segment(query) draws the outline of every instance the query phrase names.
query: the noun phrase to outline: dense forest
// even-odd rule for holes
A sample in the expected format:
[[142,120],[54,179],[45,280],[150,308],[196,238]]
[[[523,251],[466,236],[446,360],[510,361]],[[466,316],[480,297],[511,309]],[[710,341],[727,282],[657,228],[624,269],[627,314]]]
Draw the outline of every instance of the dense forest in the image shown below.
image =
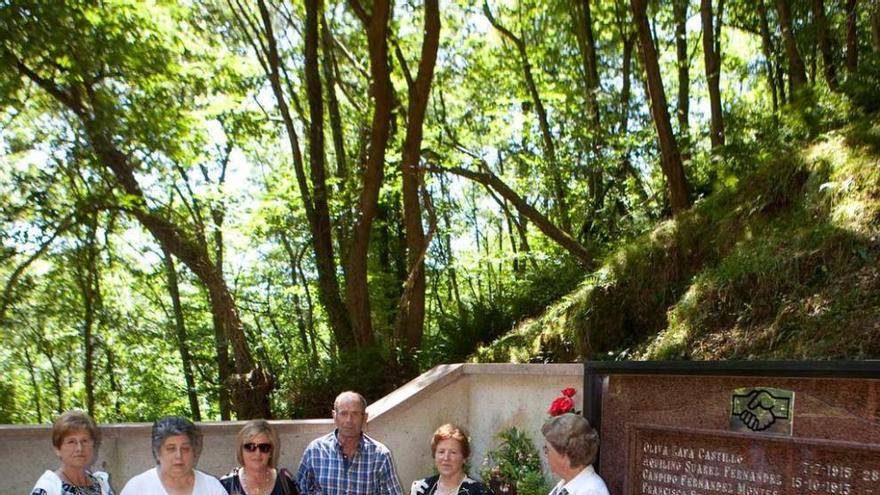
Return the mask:
[[[742,227],[736,187],[749,180],[769,187],[750,190],[761,211],[774,210],[793,196],[785,184],[805,184],[805,168],[772,166],[772,158],[792,153],[822,132],[859,122],[880,155],[880,132],[870,126],[880,105],[880,0],[568,0],[288,1],[284,0],[104,1],[0,0],[0,364],[0,423],[35,423],[71,407],[86,409],[100,421],[143,421],[170,412],[205,419],[324,416],[336,392],[354,387],[374,399],[437,363],[460,361],[597,277],[624,253],[659,237],[670,221],[692,234],[686,249],[695,266],[714,257],[710,242]],[[526,360],[702,356],[674,334],[639,348],[635,337],[663,328],[668,319],[702,329],[694,304],[666,314],[696,271],[677,270],[655,242],[640,271],[670,275],[652,285],[619,287],[644,303],[626,306],[612,291],[590,311],[605,312],[616,325],[579,325],[579,342],[557,352],[531,353]],[[875,260],[877,239],[858,248],[856,259]],[[515,359],[503,349],[480,349],[485,359]],[[731,220],[712,230],[700,225],[711,215]],[[563,316],[550,310],[539,325],[551,326]],[[736,290],[748,293],[757,283],[745,276]]]

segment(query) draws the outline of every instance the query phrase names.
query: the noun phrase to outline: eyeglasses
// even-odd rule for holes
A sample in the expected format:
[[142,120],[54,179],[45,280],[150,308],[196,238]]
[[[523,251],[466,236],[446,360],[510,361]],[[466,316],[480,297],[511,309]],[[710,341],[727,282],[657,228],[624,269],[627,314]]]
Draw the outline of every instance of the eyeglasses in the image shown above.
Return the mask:
[[79,439],[75,438],[68,438],[63,441],[63,444],[72,448],[78,448],[76,447],[85,448],[90,447],[94,445],[94,441],[89,438],[83,438]]
[[246,443],[242,445],[244,449],[249,452],[255,452],[258,448],[261,453],[270,453],[273,449],[273,445],[270,443],[258,443],[260,444],[252,443]]

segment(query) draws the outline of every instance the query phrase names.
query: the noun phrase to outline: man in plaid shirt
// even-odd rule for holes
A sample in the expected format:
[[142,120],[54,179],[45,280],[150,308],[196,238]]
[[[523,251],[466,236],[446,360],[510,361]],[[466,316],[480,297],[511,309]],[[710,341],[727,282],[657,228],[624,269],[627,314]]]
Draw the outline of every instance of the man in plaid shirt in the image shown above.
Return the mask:
[[334,402],[333,415],[335,431],[314,440],[305,449],[297,475],[297,482],[301,495],[403,495],[389,448],[362,432],[367,420],[366,401],[362,395],[349,391],[339,395]]

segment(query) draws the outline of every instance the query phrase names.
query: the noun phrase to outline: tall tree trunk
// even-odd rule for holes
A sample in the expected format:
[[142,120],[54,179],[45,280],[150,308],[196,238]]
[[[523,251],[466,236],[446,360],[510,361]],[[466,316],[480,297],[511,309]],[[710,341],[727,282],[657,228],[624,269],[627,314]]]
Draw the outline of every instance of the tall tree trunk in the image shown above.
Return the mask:
[[872,44],[874,53],[876,54],[880,53],[880,0],[871,0],[869,5],[870,13],[869,17],[870,21],[872,37]]
[[87,411],[92,417],[96,417],[95,402],[94,360],[94,337],[95,323],[98,306],[99,277],[97,263],[98,252],[97,243],[97,215],[91,215],[87,220],[86,228],[87,230],[81,254],[82,258],[76,264],[77,280],[82,297],[83,305],[83,326],[82,330],[83,344],[83,358],[84,386],[86,394],[86,405]]
[[850,74],[854,74],[858,67],[858,44],[857,21],[858,16],[857,7],[857,0],[846,0],[846,63],[847,69]]
[[788,0],[776,0],[776,5],[779,17],[780,26],[783,40],[789,63],[789,75],[792,88],[795,91],[807,83],[805,65],[798,49],[796,40],[793,29],[790,6]]
[[[348,194],[349,174],[349,166],[345,149],[343,127],[336,90],[337,82],[334,69],[336,62],[333,46],[332,34],[326,21],[326,15],[321,15],[321,46],[322,52],[321,65],[326,89],[328,114],[336,166],[335,174],[337,182],[334,192],[338,198],[347,198]],[[350,208],[344,208],[335,224],[336,239],[339,259],[347,259],[347,242],[350,237],[351,213]]]
[[526,85],[537,113],[542,136],[544,157],[548,164],[550,172],[556,212],[563,230],[571,233],[571,225],[565,181],[560,170],[556,154],[555,144],[552,134],[547,113],[539,94],[532,72],[532,67],[528,57],[525,42],[497,21],[492,14],[488,4],[488,0],[484,0],[483,8],[484,14],[492,25],[515,45],[518,51]]
[[[348,263],[346,286],[346,303],[351,319],[352,329],[359,347],[370,348],[376,346],[371,319],[369,290],[367,276],[368,254],[371,230],[378,208],[378,198],[384,175],[384,167],[387,143],[389,139],[393,98],[388,59],[388,27],[390,16],[390,4],[388,0],[374,0],[371,13],[367,14],[358,0],[348,0],[366,28],[370,64],[371,92],[374,102],[369,151],[363,173],[362,188],[358,201],[359,215],[355,223]],[[307,33],[310,28],[307,15]]]
[[[531,251],[527,235],[529,220],[522,212],[517,211],[515,226],[516,224],[519,240],[519,251],[522,256],[527,256],[537,271],[537,263],[535,259],[529,255]],[[522,159],[517,159],[516,172],[517,177],[522,178],[528,177],[529,169],[528,163]],[[520,265],[521,269],[525,272],[525,264],[523,261]]]
[[[257,0],[262,23],[261,29],[250,27],[248,21],[243,20],[249,13],[240,9],[233,3],[229,3],[242,30],[249,38],[268,78],[283,122],[291,150],[294,170],[304,209],[308,220],[318,279],[319,298],[326,311],[330,327],[338,346],[342,349],[355,349],[355,343],[348,312],[341,298],[334,255],[329,208],[325,197],[323,201],[313,200],[306,176],[298,136],[282,83],[282,66],[278,51],[271,18],[264,0]],[[322,171],[312,170],[312,177],[322,177]],[[259,42],[255,38],[265,39],[265,44]]]
[[[212,317],[214,333],[214,343],[218,374],[218,400],[221,420],[227,421],[231,419],[231,410],[230,395],[226,385],[233,373],[232,367],[229,356],[229,343],[223,330],[222,321],[216,313]],[[212,229],[214,260],[215,271],[224,279],[224,255],[223,224],[225,217],[225,206],[222,199],[217,202],[211,202],[210,211],[213,225]],[[229,141],[226,146],[225,152],[220,162],[221,170],[217,182],[218,190],[225,184],[226,171],[233,147],[233,143]],[[207,167],[200,163],[201,170],[206,183],[212,182]],[[193,397],[190,397],[191,410],[195,413],[198,409],[192,409]],[[193,394],[195,394],[194,381],[192,385]],[[198,401],[194,403],[198,408]]]
[[[293,303],[294,309],[297,319],[297,324],[303,351],[307,354],[307,358],[311,369],[315,370],[319,366],[317,351],[313,341],[309,343],[310,330],[308,327],[313,323],[307,320],[306,316],[303,311],[300,299],[298,294],[294,291],[293,296]],[[279,236],[288,258],[291,286],[295,287],[299,285],[298,274],[297,268],[299,264],[302,253],[295,252],[289,238],[285,232],[280,232]]]
[[829,87],[832,91],[837,91],[839,86],[838,83],[829,34],[828,33],[828,27],[825,13],[824,0],[813,0],[812,4],[816,31],[817,39],[822,56],[824,76]]
[[[632,57],[635,41],[635,32],[624,36],[623,42],[622,71],[622,80],[620,100],[620,111],[621,117],[619,131],[619,135],[625,136],[628,131],[628,119],[630,106],[632,67]],[[632,178],[635,186],[635,192],[643,203],[648,200],[648,196],[643,186],[643,180],[639,172],[630,160],[629,148],[625,146],[621,151],[621,156],[619,164],[620,173],[624,176],[628,175]]]
[[[525,263],[520,263],[520,258],[519,247],[515,233],[516,227],[514,226],[516,220],[509,207],[508,201],[495,195],[491,190],[487,190],[495,203],[499,205],[503,214],[503,219],[502,223],[507,229],[501,228],[499,235],[499,252],[505,251],[504,235],[508,235],[509,246],[512,254],[511,265],[512,271],[514,278],[519,279],[524,272],[524,268]],[[503,155],[499,149],[497,162],[500,176],[504,176],[506,163]]]
[[318,356],[317,345],[320,343],[330,357],[335,360],[337,354],[335,346],[326,344],[321,340],[316,331],[315,326],[315,308],[309,285],[309,281],[302,267],[302,255],[297,260],[296,267],[295,267],[300,280],[300,284],[303,288],[305,300],[305,315],[306,328],[311,344],[311,352],[317,362]]
[[[402,214],[397,195],[392,195],[391,201],[380,201],[378,207],[371,242],[373,246],[372,251],[377,262],[378,273],[386,274],[392,282],[384,286],[379,300],[390,302],[400,300],[406,280],[406,266],[405,239],[398,239],[397,235],[405,230],[402,219]],[[391,328],[396,331],[394,325],[397,314],[389,304],[377,309],[377,322],[384,328]],[[396,347],[402,340],[400,333],[392,332],[392,338],[395,343],[392,347]]]
[[218,403],[221,419],[227,421],[231,419],[231,409],[232,405],[228,387],[226,385],[233,374],[233,367],[229,355],[229,342],[223,329],[223,323],[217,312],[212,312],[212,318],[214,333],[214,351],[217,364],[218,382]]
[[[712,0],[701,0],[701,18],[703,26],[703,40],[704,62],[710,100],[711,117],[710,132],[710,142],[714,152],[724,145],[724,129],[721,100],[719,82],[720,84],[721,59],[720,54],[717,50],[718,46],[716,42],[715,31],[713,24]],[[722,20],[720,18],[715,21],[720,25]]]
[[[319,69],[319,58],[318,54],[319,38],[319,19],[324,17],[320,0],[308,0],[305,2],[306,10],[304,50],[305,48],[305,73],[307,97],[309,108],[308,150],[309,162],[313,191],[312,200],[315,206],[315,210],[329,211],[325,175],[324,123],[323,92]],[[329,215],[320,214],[316,217],[322,240],[326,240],[332,237],[331,232]],[[328,247],[332,249],[332,244]]]
[[[777,87],[779,94],[779,100],[781,105],[786,105],[790,100],[791,93],[790,87],[791,79],[786,80],[786,71],[783,70],[784,65],[782,52],[779,48],[777,42],[775,51]],[[786,90],[788,84],[788,92]]]
[[[411,350],[420,348],[424,329],[425,307],[425,280],[424,257],[427,248],[422,227],[422,215],[419,198],[422,171],[419,167],[424,120],[431,87],[439,44],[439,36],[441,25],[438,0],[425,0],[424,34],[418,71],[415,81],[408,86],[409,99],[406,134],[403,147],[401,165],[403,201],[407,252],[407,277],[398,307],[395,325],[395,335],[402,337],[405,356],[412,356]],[[415,363],[411,362],[409,371],[415,371]]]
[[[175,333],[187,390],[187,396],[189,400],[192,417],[194,421],[201,421],[201,417],[188,343],[185,322],[179,292],[177,272],[170,252],[162,245],[163,259],[166,275],[167,286],[172,303]],[[221,385],[220,389],[226,388]]]
[[[326,91],[328,106],[328,116],[330,124],[336,165],[336,177],[344,182],[348,177],[349,170],[344,143],[344,137],[342,122],[336,90],[337,83],[334,69],[336,60],[333,48],[334,44],[332,34],[326,21],[326,16],[321,14],[321,48],[322,52],[321,65]],[[344,188],[341,184],[337,190],[341,194]]]
[[634,46],[634,41],[633,37],[626,37],[623,42],[622,73],[622,81],[619,108],[620,118],[619,132],[623,135],[627,134],[630,108],[631,89],[632,61],[632,54]]
[[762,51],[764,56],[768,79],[768,85],[771,91],[772,104],[774,116],[778,113],[779,103],[779,97],[777,93],[777,82],[774,74],[773,59],[775,50],[770,33],[765,0],[757,0],[756,2],[759,15],[759,20],[762,43]]
[[[446,257],[445,261],[446,265],[446,272],[448,279],[449,298],[455,302],[457,314],[461,315],[464,309],[462,305],[454,254],[453,250],[451,246],[452,242],[450,233],[454,231],[450,213],[448,208],[443,208],[441,212],[444,224],[443,233],[441,237],[442,243]],[[452,200],[447,182],[445,176],[440,175],[439,179],[441,194],[445,202],[451,202]]]
[[572,10],[574,29],[578,43],[584,77],[586,112],[593,145],[594,158],[598,160],[599,150],[603,143],[603,131],[601,126],[600,111],[598,100],[599,82],[598,67],[592,21],[592,16],[590,0],[577,0]]
[[599,84],[598,67],[592,23],[592,16],[590,0],[577,0],[572,11],[574,26],[583,68],[587,120],[588,124],[592,154],[591,160],[587,160],[589,172],[590,205],[581,232],[581,237],[585,239],[590,235],[598,211],[602,208],[605,192],[603,173],[600,160],[601,154],[601,148],[604,144],[604,133],[601,126],[600,113],[598,98]]
[[647,16],[647,0],[631,0],[632,11],[640,42],[642,58],[645,71],[650,100],[651,111],[659,139],[661,156],[661,167],[667,180],[670,196],[670,202],[673,214],[678,214],[690,206],[688,188],[679,151],[670,122],[658,59]]
[[682,159],[688,161],[691,147],[689,129],[689,57],[686,25],[687,21],[689,0],[673,0],[672,4],[675,27],[676,47],[676,57],[678,72],[678,85],[677,118],[679,126],[679,140],[682,152]]
[[113,398],[114,411],[117,417],[121,417],[121,400],[122,394],[116,377],[117,369],[115,361],[115,356],[112,348],[108,345],[103,345],[106,355],[106,363],[105,372],[109,378],[110,388]]
[[318,50],[319,38],[318,19],[323,17],[320,0],[310,0],[306,2],[305,69],[310,118],[309,137],[309,149],[310,169],[313,189],[314,217],[314,235],[316,239],[316,258],[319,265],[319,270],[325,272],[324,282],[320,283],[322,298],[326,308],[327,302],[331,302],[331,307],[327,309],[328,313],[332,310],[332,318],[337,321],[333,326],[340,328],[336,333],[338,345],[343,349],[353,349],[356,345],[358,338],[353,319],[357,318],[348,308],[344,309],[336,279],[332,243],[332,229],[330,220],[324,160],[322,87],[319,72]]
[[26,344],[22,346],[26,365],[33,393],[33,402],[37,417],[37,423],[42,423],[43,419],[41,402],[42,402],[40,391],[36,377],[35,366],[30,354],[29,345]]
[[56,401],[56,413],[61,414],[64,410],[63,381],[61,375],[61,363],[59,363],[55,353],[50,344],[45,338],[43,321],[38,321],[38,328],[34,330],[34,335],[39,352],[44,356],[49,364],[52,383]]

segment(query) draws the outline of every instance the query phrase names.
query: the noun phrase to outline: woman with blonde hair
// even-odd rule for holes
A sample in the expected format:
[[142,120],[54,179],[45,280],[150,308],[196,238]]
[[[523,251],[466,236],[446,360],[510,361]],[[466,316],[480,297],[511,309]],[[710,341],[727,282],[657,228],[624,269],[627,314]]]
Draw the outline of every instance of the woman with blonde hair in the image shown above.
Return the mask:
[[236,439],[236,456],[239,466],[219,480],[230,495],[297,495],[298,491],[292,475],[285,469],[278,469],[277,465],[280,454],[280,444],[277,432],[266,420],[249,420],[239,432]]
[[82,411],[72,410],[61,414],[55,421],[52,428],[52,442],[60,462],[59,468],[54,471],[45,471],[32,490],[31,495],[113,495],[106,472],[91,472],[89,468],[96,458],[101,439],[100,431],[92,418]]

